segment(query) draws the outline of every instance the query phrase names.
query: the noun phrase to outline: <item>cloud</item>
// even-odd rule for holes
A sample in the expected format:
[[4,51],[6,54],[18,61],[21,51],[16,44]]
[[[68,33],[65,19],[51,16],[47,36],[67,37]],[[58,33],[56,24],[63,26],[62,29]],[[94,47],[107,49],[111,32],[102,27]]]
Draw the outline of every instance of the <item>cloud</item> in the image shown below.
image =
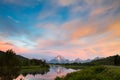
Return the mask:
[[62,6],[68,6],[73,4],[76,3],[77,0],[68,0],[70,1],[66,0],[58,0],[58,4],[60,4]]
[[71,39],[79,39],[79,38],[92,36],[103,32],[105,30],[102,30],[106,28],[107,27],[102,25],[103,23],[102,22],[104,21],[99,22],[101,21],[88,20],[84,21],[85,20],[76,19],[74,20],[72,20],[67,22],[63,24],[61,28],[63,29],[61,30],[65,30],[66,34],[68,33],[68,37]]
[[95,16],[93,17],[103,15],[107,12],[113,8],[111,7],[107,8],[109,7],[106,8],[102,7],[103,8],[98,8],[91,11],[90,15],[91,17]]
[[34,6],[41,2],[41,0],[33,0],[35,1],[31,0],[16,0],[18,1],[14,0],[2,0],[2,3],[6,4],[10,4],[18,6],[27,6],[25,7],[30,6]]
[[[41,28],[45,30],[45,36],[52,35],[52,38],[49,36],[46,41],[44,38],[42,42],[41,40],[38,49],[42,49],[44,54],[44,51],[49,50],[50,50],[50,52],[57,55],[62,53],[64,56],[69,54],[69,57],[71,57],[75,54],[74,58],[78,56],[79,54],[80,58],[85,57],[82,59],[88,58],[92,58],[98,56],[104,56],[115,55],[113,54],[117,51],[119,51],[119,35],[120,37],[119,28],[120,24],[119,23],[119,15],[115,15],[109,16],[111,15],[107,15],[103,18],[91,18],[87,20],[82,20],[77,18],[72,20],[67,21],[64,23],[60,25],[57,25],[53,23],[49,23],[41,25],[39,24],[38,26],[40,30]],[[96,14],[99,15],[101,14]],[[51,39],[53,40],[50,40]]]
[[0,45],[4,45],[15,46],[11,43],[5,42],[0,42]]
[[[15,52],[19,53],[23,51],[23,52],[25,51],[25,48],[23,49],[18,47],[18,46],[16,46],[15,44],[9,42],[5,42],[5,41],[0,41],[0,50],[2,50],[5,51],[9,49],[13,49]],[[24,51],[23,50],[24,50]]]
[[0,41],[0,49],[4,51],[8,49],[12,49],[15,48],[15,45],[11,43],[2,41]]
[[19,21],[15,19],[14,19],[10,16],[8,16],[8,18],[17,23],[19,23]]
[[[117,11],[119,9],[119,5],[118,4],[120,3],[120,1],[118,1],[118,0],[114,1],[111,0],[108,3],[107,0],[102,0],[100,1],[100,0],[98,0],[98,2],[96,1],[93,2],[94,5],[95,5],[95,7],[92,7],[93,5],[91,5],[89,7],[92,7],[91,9],[90,14],[91,17],[97,17],[98,15],[100,17],[105,15],[106,16],[106,15],[111,15],[111,14],[114,14],[115,11]],[[95,3],[96,2],[96,3]],[[107,2],[107,3],[106,2]],[[106,3],[106,4],[105,4]],[[96,4],[96,5],[95,4]]]
[[114,22],[110,24],[108,28],[108,30],[111,30],[112,32],[112,36],[116,37],[120,36],[120,30],[119,32],[120,28],[120,19],[116,20],[118,21],[112,21]]

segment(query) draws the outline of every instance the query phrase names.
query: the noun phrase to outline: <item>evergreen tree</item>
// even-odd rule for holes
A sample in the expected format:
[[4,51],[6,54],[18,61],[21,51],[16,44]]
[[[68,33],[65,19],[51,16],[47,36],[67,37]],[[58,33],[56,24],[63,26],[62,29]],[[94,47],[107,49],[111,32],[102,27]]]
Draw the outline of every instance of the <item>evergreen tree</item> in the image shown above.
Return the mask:
[[16,75],[19,71],[20,67],[20,63],[19,65],[20,62],[18,58],[16,56],[15,52],[11,49],[12,50],[8,50],[1,55],[0,58],[0,75],[2,75],[6,76],[4,75],[8,76],[12,76]]
[[120,65],[120,56],[119,55],[115,55],[114,58],[114,64],[116,65]]

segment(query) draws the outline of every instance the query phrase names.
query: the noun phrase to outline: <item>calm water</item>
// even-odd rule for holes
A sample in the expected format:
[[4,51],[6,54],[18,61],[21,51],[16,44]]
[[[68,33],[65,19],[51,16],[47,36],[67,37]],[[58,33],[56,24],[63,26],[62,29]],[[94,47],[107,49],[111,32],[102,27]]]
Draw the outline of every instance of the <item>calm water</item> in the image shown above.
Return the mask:
[[54,80],[57,76],[61,77],[67,75],[65,74],[70,73],[75,71],[77,70],[71,69],[67,69],[63,67],[59,66],[51,66],[49,72],[48,72],[44,74],[33,74],[35,75],[31,74],[26,74],[28,75],[24,76],[21,74],[15,79],[13,80],[23,80],[21,79],[26,80]]

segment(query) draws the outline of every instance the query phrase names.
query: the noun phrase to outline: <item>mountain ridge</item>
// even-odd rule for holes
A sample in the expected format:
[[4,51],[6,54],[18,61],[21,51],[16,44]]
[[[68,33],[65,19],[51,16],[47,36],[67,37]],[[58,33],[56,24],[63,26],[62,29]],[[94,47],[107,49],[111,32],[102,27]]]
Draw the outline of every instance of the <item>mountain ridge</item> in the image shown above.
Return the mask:
[[71,60],[67,59],[60,55],[59,55],[55,57],[49,61],[47,62],[50,63],[84,63],[91,62],[91,61],[100,59],[100,57],[96,57],[93,59],[89,59],[83,60],[79,58],[77,58],[73,60]]

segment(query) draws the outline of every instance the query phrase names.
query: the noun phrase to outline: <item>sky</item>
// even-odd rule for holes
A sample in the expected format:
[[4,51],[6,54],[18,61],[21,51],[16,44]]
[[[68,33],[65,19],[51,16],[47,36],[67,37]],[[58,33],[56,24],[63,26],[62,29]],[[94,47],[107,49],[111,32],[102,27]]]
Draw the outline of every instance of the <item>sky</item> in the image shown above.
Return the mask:
[[45,59],[49,60],[58,55],[64,56],[64,57],[72,60],[78,58],[83,59],[94,58],[98,56],[100,57],[104,57],[114,55],[120,52],[120,0],[0,0],[0,50],[5,51],[9,49],[13,49],[16,53],[17,54],[22,55],[29,58]]

